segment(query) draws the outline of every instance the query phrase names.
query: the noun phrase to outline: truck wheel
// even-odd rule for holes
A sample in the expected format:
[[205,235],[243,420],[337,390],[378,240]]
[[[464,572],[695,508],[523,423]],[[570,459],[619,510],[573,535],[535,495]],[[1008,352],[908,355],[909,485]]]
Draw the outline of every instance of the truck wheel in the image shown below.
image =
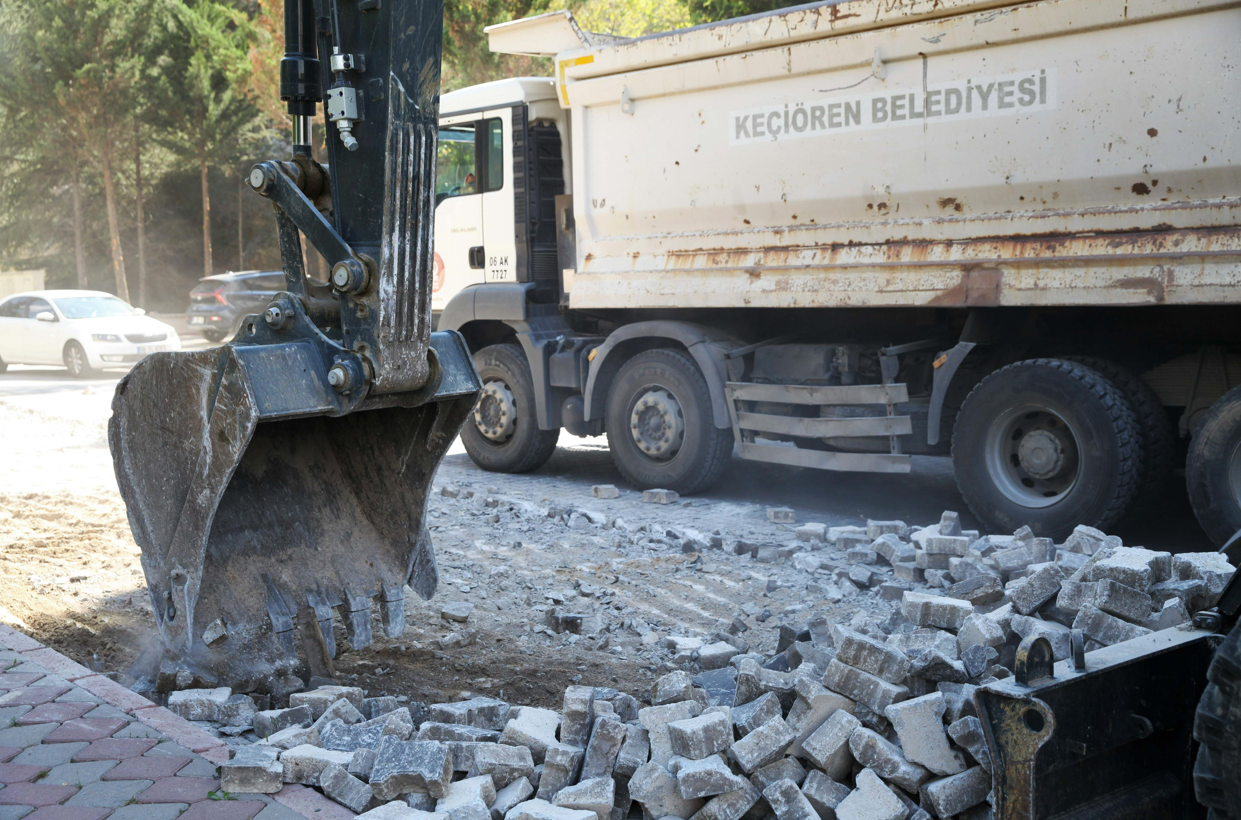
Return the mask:
[[952,453],[958,487],[974,514],[996,532],[1010,532],[1028,524],[1037,535],[1062,539],[1080,523],[1106,529],[1127,510],[1136,490],[1141,456],[1138,425],[1124,397],[1103,376],[1079,364],[1055,359],[1037,359],[1014,363],[987,376],[971,392],[960,409],[954,429]]
[[614,463],[628,481],[642,489],[657,488],[670,489],[682,494],[692,494],[708,487],[720,478],[731,456],[734,440],[731,430],[717,428],[714,423],[708,386],[697,365],[686,354],[668,349],[655,349],[638,354],[625,363],[615,377],[608,398],[605,424],[609,447]]
[[1211,810],[1209,816],[1221,820],[1241,817],[1241,697],[1241,624],[1234,627],[1217,650],[1207,672],[1208,683],[1197,706],[1194,723],[1193,737],[1199,744],[1193,775],[1195,794],[1198,802]]
[[1199,522],[1209,537],[1220,546],[1241,528],[1241,387],[1233,389],[1215,403],[1203,420],[1190,446],[1186,466],[1186,483],[1191,505]]
[[1164,406],[1153,389],[1141,378],[1123,366],[1105,359],[1072,356],[1065,359],[1082,364],[1103,375],[1128,401],[1137,421],[1142,449],[1139,484],[1131,509],[1136,512],[1159,506],[1159,500],[1166,486],[1176,459],[1177,444],[1174,430]]
[[508,473],[525,473],[541,467],[554,454],[560,430],[540,430],[536,421],[533,382],[529,365],[521,348],[515,344],[501,344],[485,347],[472,357],[483,384],[483,391],[469,421],[462,428],[461,437],[466,450],[474,463],[484,470]]

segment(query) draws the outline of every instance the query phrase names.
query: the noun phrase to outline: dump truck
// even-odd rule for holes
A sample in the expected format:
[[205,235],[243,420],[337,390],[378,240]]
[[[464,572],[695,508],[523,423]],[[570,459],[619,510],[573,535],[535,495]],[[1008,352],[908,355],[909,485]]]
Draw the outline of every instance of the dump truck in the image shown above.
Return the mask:
[[1138,4],[1097,0],[901,2],[854,1],[813,5],[629,40],[584,32],[568,11],[488,27],[492,51],[551,58],[553,78],[504,80],[446,94],[441,103],[433,308],[439,327],[464,334],[483,381],[483,397],[462,435],[471,458],[486,469],[521,473],[547,461],[561,428],[579,436],[605,434],[618,471],[637,487],[699,492],[718,478],[732,458],[836,471],[909,472],[913,455],[951,455],[959,488],[975,515],[995,532],[1031,525],[1038,534],[1062,537],[1080,523],[1106,529],[1131,510],[1151,509],[1184,464],[1196,514],[1218,544],[1241,527],[1237,403],[1241,241],[1234,66],[1241,19],[1229,3],[1188,0]]

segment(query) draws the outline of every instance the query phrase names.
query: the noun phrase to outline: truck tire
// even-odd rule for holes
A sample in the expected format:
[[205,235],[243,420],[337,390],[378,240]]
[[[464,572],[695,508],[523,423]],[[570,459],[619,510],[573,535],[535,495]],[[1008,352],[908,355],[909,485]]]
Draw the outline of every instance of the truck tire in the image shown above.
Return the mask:
[[1166,488],[1176,460],[1177,444],[1174,430],[1164,407],[1154,390],[1141,378],[1126,368],[1109,360],[1084,356],[1068,356],[1066,360],[1080,363],[1101,374],[1112,383],[1128,401],[1138,424],[1143,455],[1140,464],[1139,485],[1131,508],[1135,513],[1160,507],[1160,498]]
[[1241,528],[1241,386],[1228,392],[1210,408],[1190,445],[1186,466],[1186,484],[1191,506],[1202,528],[1216,545],[1222,545]]
[[546,463],[555,450],[560,430],[540,430],[536,421],[533,382],[529,365],[522,349],[517,344],[500,344],[484,348],[476,353],[473,359],[483,384],[483,392],[470,418],[462,428],[461,437],[467,453],[477,466],[488,471],[510,473],[525,473],[536,469]]
[[1241,817],[1241,706],[1241,625],[1236,625],[1216,651],[1207,673],[1208,684],[1199,701],[1195,715],[1193,737],[1199,744],[1193,775],[1195,794],[1198,802],[1210,809],[1209,816],[1218,820],[1234,820]]
[[954,429],[952,452],[958,487],[971,511],[992,530],[1003,534],[1029,524],[1036,535],[1062,539],[1080,524],[1106,529],[1124,514],[1136,493],[1141,455],[1140,435],[1135,417],[1121,393],[1103,376],[1080,364],[1056,359],[1034,359],[1009,365],[988,375],[973,389],[961,407]]
[[732,430],[717,428],[714,423],[708,386],[702,373],[690,357],[676,350],[656,349],[637,354],[622,365],[611,386],[606,405],[605,427],[612,457],[617,468],[630,483],[642,489],[661,488],[688,495],[706,489],[721,477],[730,459],[734,444]]

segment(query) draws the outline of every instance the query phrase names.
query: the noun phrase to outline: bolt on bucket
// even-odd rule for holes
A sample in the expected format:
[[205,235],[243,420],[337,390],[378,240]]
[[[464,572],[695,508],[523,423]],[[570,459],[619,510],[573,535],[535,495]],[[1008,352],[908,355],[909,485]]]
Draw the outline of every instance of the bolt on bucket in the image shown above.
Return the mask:
[[[403,632],[406,588],[428,598],[436,589],[436,567],[423,515],[435,468],[474,406],[481,386],[463,338],[455,332],[431,333],[432,251],[441,15],[436,3],[334,4],[329,30],[314,26],[326,13],[323,0],[288,0],[281,89],[295,123],[292,161],[260,163],[250,173],[250,186],[274,205],[287,286],[261,315],[247,316],[232,343],[212,350],[154,354],[140,361],[117,387],[108,434],[114,465],[170,666],[161,669],[248,691],[296,689],[295,675],[332,676],[337,647],[332,623],[339,614],[353,649],[372,641],[371,606],[377,602],[384,632],[394,638]],[[337,123],[348,141],[329,138],[327,168],[311,157],[309,121],[322,95],[316,49],[352,56],[333,67],[339,97],[359,84],[367,89],[365,117]],[[303,263],[302,237],[331,265],[330,283],[307,278]]]

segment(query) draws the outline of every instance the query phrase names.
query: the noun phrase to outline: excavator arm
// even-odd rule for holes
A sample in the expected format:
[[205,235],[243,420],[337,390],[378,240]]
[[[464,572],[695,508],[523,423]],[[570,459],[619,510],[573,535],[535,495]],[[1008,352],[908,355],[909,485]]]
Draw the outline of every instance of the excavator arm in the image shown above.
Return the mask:
[[[199,352],[155,354],[144,359],[117,385],[108,439],[165,650],[164,672],[188,672],[204,682],[279,693],[300,687],[304,675],[332,677],[338,618],[353,649],[372,642],[372,602],[378,601],[383,631],[394,638],[403,632],[406,589],[429,598],[437,586],[435,560],[423,517],[433,472],[471,410],[481,386],[463,339],[454,332],[431,333],[430,303],[442,2],[435,0],[286,0],[281,92],[294,123],[293,157],[256,164],[248,180],[256,193],[272,201],[287,284],[261,315],[246,316],[235,339],[225,346]],[[327,167],[312,158],[310,123],[323,97],[330,126]],[[306,275],[302,240],[326,259],[332,274],[327,282]],[[320,54],[327,55],[331,86],[322,91]]]

